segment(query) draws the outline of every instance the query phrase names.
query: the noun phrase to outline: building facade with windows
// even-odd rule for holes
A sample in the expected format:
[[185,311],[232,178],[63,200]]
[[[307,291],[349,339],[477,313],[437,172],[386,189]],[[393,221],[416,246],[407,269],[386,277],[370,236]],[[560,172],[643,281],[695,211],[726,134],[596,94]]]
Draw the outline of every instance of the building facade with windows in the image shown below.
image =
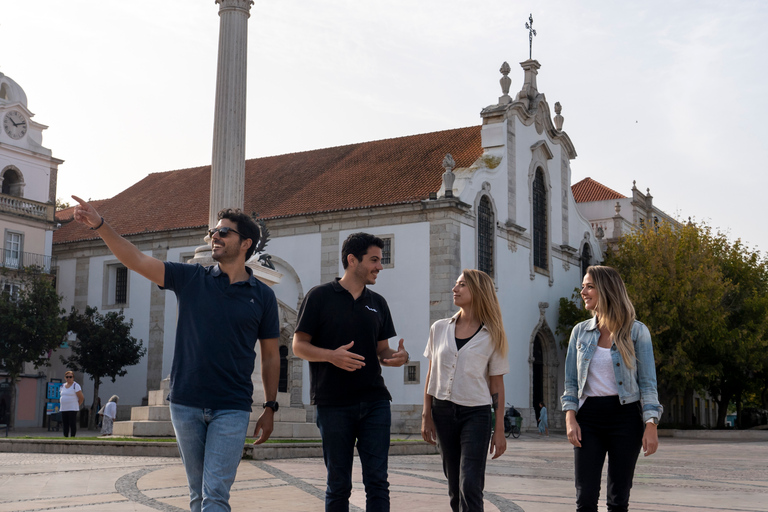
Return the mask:
[[[366,231],[385,239],[384,268],[374,289],[388,300],[399,338],[403,337],[412,361],[404,367],[382,369],[393,398],[393,432],[418,432],[427,362],[422,355],[432,322],[455,314],[451,289],[463,268],[479,268],[491,275],[496,283],[510,345],[511,374],[505,378],[506,400],[524,413],[526,426],[536,425],[534,405],[543,400],[550,408],[553,429],[564,425],[556,404],[562,391],[564,351],[554,333],[559,297],[568,297],[581,282],[582,254],[594,255],[587,263],[601,260],[600,246],[587,220],[578,212],[571,190],[570,162],[577,154],[565,131],[558,104],[553,119],[546,98],[537,89],[538,61],[523,61],[523,88],[511,97],[508,64],[502,67],[502,96],[481,111],[482,125],[246,161],[245,210],[264,222],[270,233],[267,258],[283,277],[273,288],[280,304],[282,365],[279,400],[283,406],[306,407],[310,418],[308,364],[292,356],[291,343],[298,309],[308,289],[342,275],[341,244],[353,232]],[[134,323],[133,336],[142,339],[149,352],[143,362],[114,383],[102,383],[102,395],[119,394],[121,406],[139,405],[170,371],[176,324],[176,299],[131,271],[123,271],[96,234],[71,221],[71,211],[59,214],[63,227],[55,233],[54,250],[59,266],[59,292],[64,295],[65,307],[121,307]],[[94,205],[110,224],[142,250],[162,260],[187,261],[202,242],[208,223],[208,189],[210,166],[152,174],[116,196]],[[91,399],[86,381],[86,401]]]
[[[42,146],[42,133],[47,127],[33,120],[34,115],[28,107],[26,93],[14,80],[0,73],[0,172],[0,268],[0,293],[5,293],[12,298],[18,293],[21,285],[20,275],[31,267],[48,274],[53,274],[57,268],[52,253],[53,232],[57,226],[54,216],[58,167],[63,161],[52,156],[51,150]],[[29,365],[17,385],[16,426],[32,426],[41,424],[45,397],[45,374]],[[9,387],[0,386],[0,423],[6,423],[9,401]],[[0,384],[6,379],[3,371],[2,354],[0,354]]]

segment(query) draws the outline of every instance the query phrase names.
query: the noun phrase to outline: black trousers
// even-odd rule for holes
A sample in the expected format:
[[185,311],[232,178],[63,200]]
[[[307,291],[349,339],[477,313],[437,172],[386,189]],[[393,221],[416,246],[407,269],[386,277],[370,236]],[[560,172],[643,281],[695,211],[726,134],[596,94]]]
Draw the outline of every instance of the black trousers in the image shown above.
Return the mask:
[[641,406],[639,401],[624,405],[620,403],[618,396],[589,397],[576,415],[581,431],[581,448],[574,447],[575,463],[575,481],[577,492],[577,511],[597,512],[601,483],[602,470],[606,454],[608,455],[607,483],[607,511],[612,512],[623,512],[628,510],[629,497],[636,463],[641,448],[644,429]]
[[70,431],[71,433],[71,437],[75,437],[77,429],[77,417],[78,411],[61,411],[62,418],[63,430],[64,437],[70,437]]
[[433,399],[432,414],[440,453],[442,457],[444,472],[448,480],[450,504],[452,512],[482,512],[484,508],[483,500],[484,478],[491,433],[491,405],[473,407],[461,406],[449,401]]

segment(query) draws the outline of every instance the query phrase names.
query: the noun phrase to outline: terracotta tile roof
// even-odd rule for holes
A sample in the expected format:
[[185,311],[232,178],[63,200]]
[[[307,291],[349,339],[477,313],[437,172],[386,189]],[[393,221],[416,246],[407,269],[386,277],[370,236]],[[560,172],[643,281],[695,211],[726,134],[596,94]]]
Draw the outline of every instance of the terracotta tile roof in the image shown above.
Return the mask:
[[625,196],[588,177],[571,186],[572,192],[577,203],[618,199],[627,198]]
[[[257,213],[263,219],[413,202],[427,199],[430,192],[439,191],[442,179],[442,161],[446,153],[451,153],[458,168],[470,167],[482,154],[479,126],[470,127],[276,156],[247,160],[245,171],[245,211]],[[121,235],[206,226],[208,218],[210,166],[188,169],[153,173],[112,198],[99,202],[98,210]],[[95,238],[93,232],[72,221],[54,232],[54,244]],[[68,210],[64,210],[56,215],[65,221]]]

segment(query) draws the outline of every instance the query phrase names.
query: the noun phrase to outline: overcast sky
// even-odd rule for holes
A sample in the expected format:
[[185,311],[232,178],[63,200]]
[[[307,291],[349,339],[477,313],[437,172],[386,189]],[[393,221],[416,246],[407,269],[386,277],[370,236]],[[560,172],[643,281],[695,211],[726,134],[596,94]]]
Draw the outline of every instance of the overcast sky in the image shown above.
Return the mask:
[[[530,12],[534,18],[533,57],[541,63],[537,85],[552,107],[557,100],[563,105],[564,126],[579,155],[572,163],[573,182],[588,176],[628,196],[634,179],[641,190],[650,189],[656,206],[675,216],[701,218],[764,251],[768,249],[767,146],[768,1],[647,1],[637,2],[550,0],[525,1],[475,0],[255,0],[249,21],[248,72],[247,159],[481,124],[479,110],[498,101],[501,62],[512,65],[512,94],[522,86],[523,74],[518,63],[528,58],[528,33],[524,26]],[[66,162],[59,168],[58,197],[67,199],[71,193],[94,199],[110,197],[151,173],[210,164],[218,30],[218,7],[213,0],[44,0],[34,1],[0,0],[0,70],[24,88],[35,120],[48,126],[42,143]]]

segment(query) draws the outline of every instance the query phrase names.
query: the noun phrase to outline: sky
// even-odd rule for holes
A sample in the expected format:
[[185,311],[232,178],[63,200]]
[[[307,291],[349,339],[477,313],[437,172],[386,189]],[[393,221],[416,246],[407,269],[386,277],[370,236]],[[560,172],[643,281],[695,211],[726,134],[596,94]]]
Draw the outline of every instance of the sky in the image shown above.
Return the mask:
[[[649,188],[657,207],[680,218],[702,220],[765,253],[768,248],[768,197],[768,101],[765,84],[768,80],[768,1],[652,0],[620,2],[609,0],[537,0],[533,1],[467,0],[255,0],[249,21],[246,159],[477,125],[481,109],[498,101],[501,63],[511,64],[512,96],[522,87],[523,73],[518,63],[529,58],[527,19],[533,14],[533,57],[541,63],[537,86],[551,104],[561,102],[564,127],[579,154],[571,163],[573,184],[588,176],[628,196],[634,179],[640,191]],[[34,120],[48,126],[42,144],[66,162],[60,166],[57,197],[67,199],[73,194],[92,199],[109,198],[151,173],[210,164],[219,20],[215,0],[42,0],[34,1],[0,0],[0,70],[24,88]]]

